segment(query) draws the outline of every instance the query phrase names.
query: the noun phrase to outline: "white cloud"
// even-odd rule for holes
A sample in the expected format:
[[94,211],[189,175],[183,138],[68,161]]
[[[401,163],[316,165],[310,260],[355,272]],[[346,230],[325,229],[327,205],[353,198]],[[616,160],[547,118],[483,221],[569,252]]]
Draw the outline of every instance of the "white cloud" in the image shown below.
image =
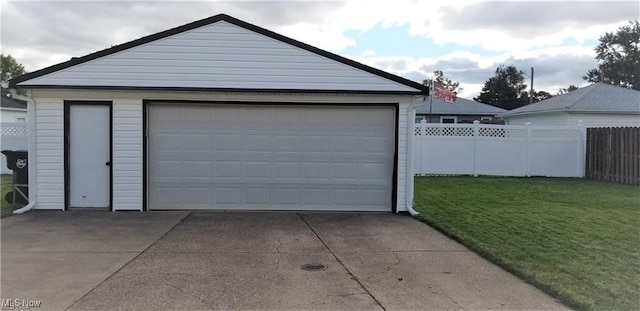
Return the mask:
[[479,94],[483,85],[494,73],[496,68],[501,64],[514,65],[528,75],[530,67],[535,67],[534,82],[535,89],[554,93],[560,88],[566,87],[570,84],[584,85],[585,81],[582,78],[586,71],[596,65],[591,47],[579,46],[575,47],[556,47],[510,52],[494,56],[484,56],[466,51],[458,51],[438,57],[376,56],[349,56],[363,63],[407,78],[419,82],[431,76],[434,70],[442,70],[446,76],[460,82],[464,89],[460,96],[471,99]]
[[[148,2],[128,1],[103,2],[95,1],[2,1],[2,52],[13,55],[30,70],[34,70],[144,36],[216,14],[225,13],[312,45],[338,53],[349,47],[357,47],[358,42],[347,34],[351,31],[365,33],[375,28],[408,27],[408,35],[428,38],[440,46],[452,43],[469,48],[435,57],[380,56],[380,51],[367,50],[351,58],[420,82],[438,68],[462,83],[465,89],[462,95],[470,97],[478,93],[484,82],[500,63],[513,63],[523,70],[531,66],[539,68],[541,89],[553,89],[583,82],[580,76],[595,65],[593,47],[586,44],[607,32],[614,31],[628,20],[638,18],[640,3],[636,1],[617,2],[599,1],[489,1],[466,0],[454,1],[428,1],[401,0],[291,1],[213,1],[191,2],[159,1]],[[578,42],[570,46],[562,46],[566,40]]]
[[367,49],[369,50],[365,50],[363,53],[363,56],[372,56],[376,55],[376,52],[373,50]]

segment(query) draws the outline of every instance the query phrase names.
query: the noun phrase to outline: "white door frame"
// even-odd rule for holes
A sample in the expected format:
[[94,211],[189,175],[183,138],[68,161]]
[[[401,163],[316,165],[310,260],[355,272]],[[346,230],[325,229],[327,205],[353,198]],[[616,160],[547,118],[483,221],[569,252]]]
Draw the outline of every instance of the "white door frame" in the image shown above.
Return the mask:
[[[64,170],[65,174],[64,178],[65,198],[64,196],[65,206],[64,206],[67,211],[71,207],[70,202],[71,184],[70,180],[71,176],[70,171],[70,135],[73,130],[70,126],[71,122],[71,116],[70,112],[72,106],[97,106],[108,107],[108,131],[109,135],[108,143],[109,155],[104,164],[109,167],[108,170],[108,209],[113,211],[113,169],[112,142],[113,132],[112,123],[113,105],[111,101],[64,101]],[[97,209],[102,209],[105,207],[100,207]]]

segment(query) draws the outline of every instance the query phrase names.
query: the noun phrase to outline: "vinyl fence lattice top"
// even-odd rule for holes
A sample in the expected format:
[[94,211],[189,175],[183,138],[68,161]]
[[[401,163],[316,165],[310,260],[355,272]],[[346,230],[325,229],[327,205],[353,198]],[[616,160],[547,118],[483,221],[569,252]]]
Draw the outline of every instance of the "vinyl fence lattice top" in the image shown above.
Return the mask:
[[1,132],[0,134],[3,136],[27,136],[28,134],[28,128],[26,124],[20,123],[2,123],[1,128]]

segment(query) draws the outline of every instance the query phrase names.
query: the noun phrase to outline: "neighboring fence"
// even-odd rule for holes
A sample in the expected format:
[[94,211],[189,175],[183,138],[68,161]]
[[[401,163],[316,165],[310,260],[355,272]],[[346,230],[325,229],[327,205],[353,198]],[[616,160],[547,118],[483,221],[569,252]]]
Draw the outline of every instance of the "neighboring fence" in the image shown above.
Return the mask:
[[451,175],[539,176],[564,177],[584,177],[585,160],[584,128],[580,126],[526,126],[475,124],[435,124],[421,123],[415,124],[412,155],[414,173],[420,175],[434,174]]
[[[28,150],[28,127],[27,123],[5,123],[0,124],[1,131],[0,134],[0,150]],[[0,162],[0,173],[5,174],[10,174],[13,172],[7,168],[6,161],[6,157],[0,154],[1,161]]]
[[612,181],[622,183],[636,185],[640,184],[640,127],[622,127],[614,128],[610,127],[608,128],[590,128],[587,130],[586,149],[586,177],[592,179]]

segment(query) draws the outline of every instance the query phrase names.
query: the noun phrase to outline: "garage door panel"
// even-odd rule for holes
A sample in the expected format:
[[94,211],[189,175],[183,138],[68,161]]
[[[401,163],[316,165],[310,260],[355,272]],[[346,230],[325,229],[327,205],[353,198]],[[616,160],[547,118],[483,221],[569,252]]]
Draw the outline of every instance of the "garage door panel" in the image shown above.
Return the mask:
[[241,167],[241,161],[235,160],[228,161],[216,161],[217,174],[213,175],[216,177],[241,177],[242,170]]
[[245,150],[250,151],[269,151],[271,143],[270,142],[270,135],[263,135],[249,134],[244,137]]
[[222,133],[216,135],[214,142],[214,149],[218,151],[242,151],[242,137],[238,134],[228,134]]
[[211,161],[187,161],[183,164],[185,164],[185,178],[202,178],[207,180],[211,180],[211,176],[212,166]]
[[249,205],[263,205],[268,206],[271,202],[271,190],[267,187],[247,187],[245,194],[246,203]]
[[215,187],[215,192],[216,197],[214,201],[215,203],[228,204],[239,204],[242,202],[241,189],[240,187],[221,187]]
[[329,136],[325,135],[307,135],[304,139],[302,145],[302,152],[329,152]]
[[393,107],[289,106],[259,106],[181,105],[150,104],[149,109],[148,173],[149,209],[198,209],[355,210],[390,211],[391,207],[392,182],[395,141],[395,111]]
[[184,202],[186,204],[209,204],[211,201],[211,190],[209,187],[193,186],[188,187],[183,187],[181,192],[182,194],[180,202]]
[[274,206],[283,205],[297,205],[300,201],[300,192],[298,188],[294,187],[284,187],[274,186],[272,191],[273,195],[272,199],[272,203]]
[[190,151],[209,151],[213,150],[212,147],[212,135],[209,133],[197,133],[199,132],[191,133],[187,132],[182,135],[186,145],[191,147]]

